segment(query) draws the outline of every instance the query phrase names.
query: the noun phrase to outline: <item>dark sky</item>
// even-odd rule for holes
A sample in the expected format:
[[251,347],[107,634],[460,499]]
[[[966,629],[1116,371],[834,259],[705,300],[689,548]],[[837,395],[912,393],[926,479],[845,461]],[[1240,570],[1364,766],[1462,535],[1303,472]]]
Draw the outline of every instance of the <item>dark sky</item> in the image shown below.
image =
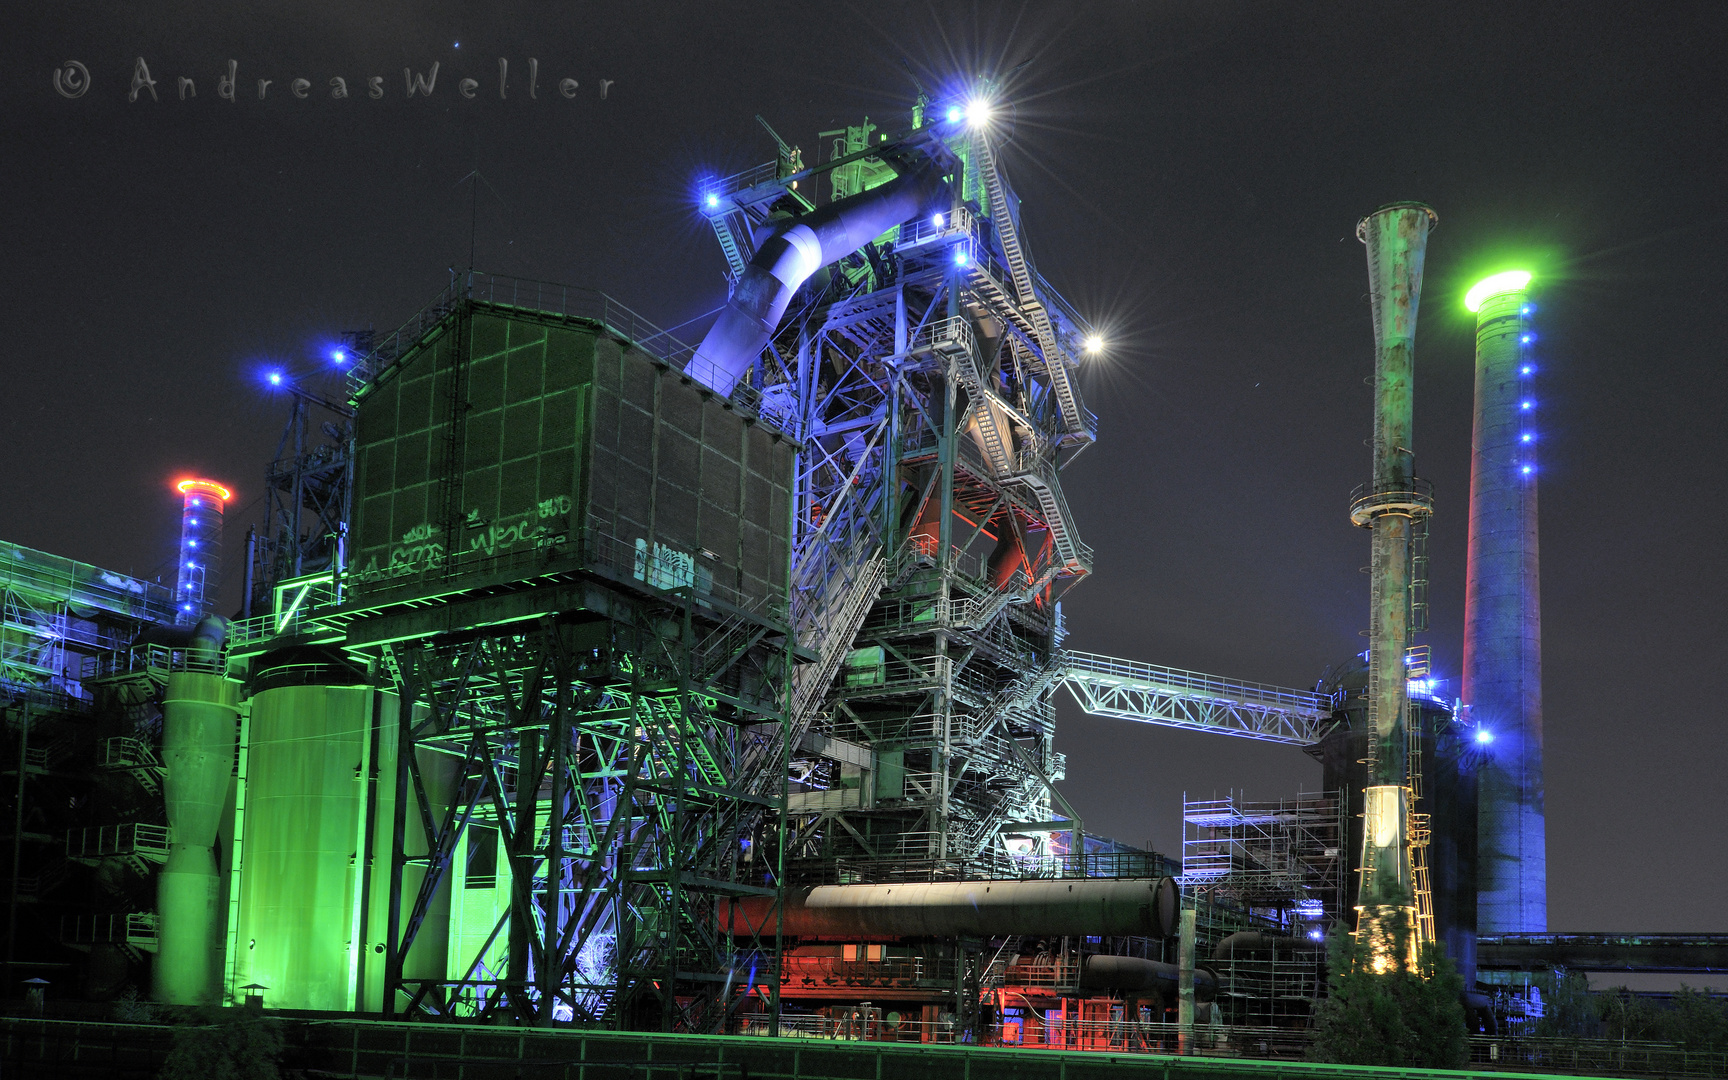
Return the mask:
[[[168,480],[195,469],[228,481],[252,504],[284,415],[256,378],[270,362],[311,370],[337,331],[402,322],[470,258],[469,170],[481,167],[474,263],[503,274],[601,287],[665,326],[702,315],[724,300],[723,257],[690,203],[692,179],[770,158],[757,112],[810,153],[819,130],[903,113],[913,92],[908,67],[933,88],[1001,75],[1013,136],[1002,158],[1023,199],[1028,244],[1043,273],[1111,334],[1111,353],[1085,374],[1103,436],[1067,473],[1067,495],[1098,569],[1067,601],[1072,646],[1224,675],[1301,686],[1361,647],[1368,537],[1347,524],[1346,497],[1369,469],[1371,332],[1357,219],[1387,201],[1418,198],[1437,207],[1418,338],[1417,468],[1436,484],[1432,646],[1455,694],[1463,593],[1473,325],[1460,296],[1480,274],[1518,263],[1537,273],[1550,902],[1553,929],[1728,930],[1728,710],[1724,710],[1725,502],[1724,110],[1728,9],[1718,4],[985,4],[303,3],[288,5],[62,3],[13,10],[0,52],[0,181],[7,341],[0,537],[144,576],[169,572],[178,516]],[[1300,752],[1081,716],[1064,711],[1069,795],[1094,830],[1176,850],[1182,792],[1271,798],[1318,786],[1318,770]],[[57,95],[51,75],[67,59],[87,66],[93,86],[75,101]],[[402,68],[441,65],[433,99],[404,99]],[[163,100],[125,100],[140,55]],[[220,101],[215,78],[238,61],[240,101]],[[498,57],[511,59],[512,93],[497,98]],[[527,58],[540,60],[539,97],[525,96]],[[476,101],[456,95],[461,76],[482,80]],[[196,79],[197,98],[178,100],[180,75]]]

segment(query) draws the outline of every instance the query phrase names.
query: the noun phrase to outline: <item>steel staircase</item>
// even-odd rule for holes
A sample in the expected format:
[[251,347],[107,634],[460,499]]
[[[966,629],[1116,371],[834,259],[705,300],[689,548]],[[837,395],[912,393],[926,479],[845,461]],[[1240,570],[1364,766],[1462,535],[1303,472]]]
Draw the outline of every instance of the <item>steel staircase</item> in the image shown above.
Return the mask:
[[1018,227],[1013,218],[992,150],[986,138],[981,135],[974,140],[977,161],[990,204],[990,214],[1009,269],[1019,305],[1032,325],[1038,346],[1043,358],[1051,387],[1058,400],[1065,429],[1072,435],[1087,437],[1087,425],[1069,376],[1064,353],[1057,342],[1046,310],[1036,295],[1018,235]]
[[1080,541],[1069,526],[1071,517],[1053,467],[1043,462],[1039,462],[1016,478],[1037,500],[1049,528],[1058,558],[1054,561],[1063,573],[1088,573],[1092,563],[1092,550]]

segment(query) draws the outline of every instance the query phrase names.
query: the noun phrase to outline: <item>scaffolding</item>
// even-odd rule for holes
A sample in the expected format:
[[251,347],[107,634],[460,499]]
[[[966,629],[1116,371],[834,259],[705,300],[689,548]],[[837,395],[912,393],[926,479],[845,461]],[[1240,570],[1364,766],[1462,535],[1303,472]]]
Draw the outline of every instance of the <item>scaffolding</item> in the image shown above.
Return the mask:
[[1324,937],[1343,917],[1348,866],[1347,833],[1340,793],[1330,792],[1256,803],[1235,796],[1183,801],[1183,889],[1202,917],[1199,938],[1219,979],[1219,1001],[1229,1024],[1275,1024],[1301,1021],[1324,990]]

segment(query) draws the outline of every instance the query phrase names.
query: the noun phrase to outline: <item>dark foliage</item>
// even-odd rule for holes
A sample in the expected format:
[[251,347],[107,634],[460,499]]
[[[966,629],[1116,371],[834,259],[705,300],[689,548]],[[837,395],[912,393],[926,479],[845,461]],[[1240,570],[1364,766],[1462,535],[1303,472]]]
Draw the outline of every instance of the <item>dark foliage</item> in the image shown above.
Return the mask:
[[1395,929],[1390,968],[1381,974],[1371,970],[1369,949],[1352,934],[1337,930],[1328,944],[1329,996],[1317,1006],[1314,1059],[1343,1064],[1460,1069],[1467,1061],[1461,979],[1445,954],[1435,945],[1424,946],[1413,966],[1408,961],[1409,928],[1405,925]]
[[277,1024],[240,1009],[209,1010],[193,1017],[175,1031],[173,1047],[159,1074],[159,1080],[280,1080],[279,1063],[285,1042]]

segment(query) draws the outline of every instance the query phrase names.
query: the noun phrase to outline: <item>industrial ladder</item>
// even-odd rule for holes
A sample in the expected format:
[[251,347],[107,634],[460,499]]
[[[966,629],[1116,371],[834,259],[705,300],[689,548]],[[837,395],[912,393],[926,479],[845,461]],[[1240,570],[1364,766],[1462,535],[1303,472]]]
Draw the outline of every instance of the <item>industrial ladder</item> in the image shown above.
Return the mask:
[[1422,740],[1419,724],[1407,721],[1406,730],[1408,765],[1408,802],[1407,837],[1418,946],[1434,942],[1436,938],[1435,918],[1429,871],[1426,855],[1430,837],[1430,815],[1416,812],[1415,807],[1421,795]]
[[1077,397],[1069,379],[1065,358],[1055,339],[1048,314],[1035,293],[993,153],[985,137],[981,135],[975,139],[976,156],[990,202],[990,214],[1005,256],[1020,306],[1032,324],[1053,390],[1058,399],[1065,428],[1071,434],[1084,435],[1086,428]]

